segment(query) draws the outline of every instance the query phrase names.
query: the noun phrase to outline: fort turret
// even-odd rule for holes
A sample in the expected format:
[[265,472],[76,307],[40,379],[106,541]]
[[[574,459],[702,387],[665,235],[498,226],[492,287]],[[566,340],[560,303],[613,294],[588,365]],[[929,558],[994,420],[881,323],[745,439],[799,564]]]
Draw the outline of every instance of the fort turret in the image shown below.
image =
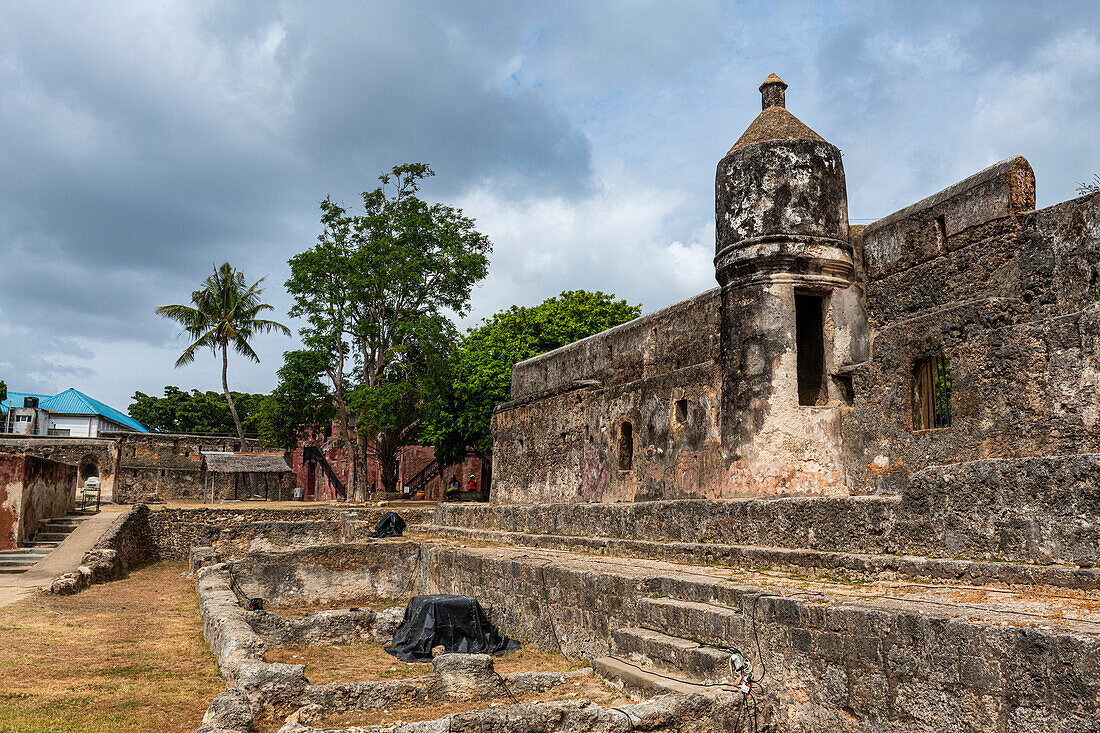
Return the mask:
[[864,319],[853,284],[854,268],[849,237],[845,178],[840,151],[789,112],[785,105],[786,83],[773,73],[761,84],[762,110],[718,164],[715,188],[716,224],[716,277],[722,288],[723,403],[723,443],[729,463],[729,488],[735,493],[817,493],[843,490],[838,409],[851,393],[841,367],[861,360],[866,346]]
[[844,287],[851,283],[853,267],[848,232],[846,185],[840,151],[791,114],[785,107],[786,83],[773,73],[761,84],[762,110],[718,165],[716,179],[716,276],[722,286],[771,281],[778,278],[811,286]]

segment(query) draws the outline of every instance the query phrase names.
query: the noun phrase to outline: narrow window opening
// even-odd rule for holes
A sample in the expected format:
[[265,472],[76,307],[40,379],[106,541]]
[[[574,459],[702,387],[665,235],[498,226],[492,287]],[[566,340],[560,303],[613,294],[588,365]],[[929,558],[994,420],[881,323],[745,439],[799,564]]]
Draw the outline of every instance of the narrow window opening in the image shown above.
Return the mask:
[[939,354],[922,360],[915,367],[914,380],[913,426],[917,430],[924,430],[950,427],[952,422],[951,407],[951,378],[947,359],[943,354]]
[[835,375],[834,380],[841,398],[845,405],[854,405],[854,387],[851,375]]
[[688,414],[687,399],[678,399],[675,403],[675,416],[678,423],[682,424],[687,421]]
[[821,296],[799,294],[795,293],[798,398],[800,405],[824,405],[827,401],[827,388],[825,382],[823,316],[823,300]]
[[632,423],[628,422],[623,422],[620,428],[619,445],[619,469],[623,471],[628,471],[632,470],[633,449]]
[[938,215],[935,219],[939,240],[942,245],[945,245],[947,240],[946,224],[945,215]]
[[1096,301],[1100,301],[1100,273],[1097,269],[1093,269],[1090,281],[1090,292]]

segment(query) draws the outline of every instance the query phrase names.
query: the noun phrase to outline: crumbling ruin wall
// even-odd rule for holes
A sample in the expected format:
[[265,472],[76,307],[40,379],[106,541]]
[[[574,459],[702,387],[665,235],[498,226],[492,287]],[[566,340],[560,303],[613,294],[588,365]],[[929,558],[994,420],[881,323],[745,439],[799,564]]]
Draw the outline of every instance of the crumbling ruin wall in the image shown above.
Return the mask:
[[203,496],[202,452],[232,452],[239,449],[239,441],[231,437],[127,433],[109,433],[119,444],[118,477],[115,486],[114,500],[119,503],[137,503],[155,498],[166,499],[188,499],[201,500]]
[[0,452],[22,453],[62,463],[71,464],[78,467],[78,478],[82,481],[85,477],[93,475],[100,477],[102,491],[109,493],[114,485],[117,456],[117,441],[103,438],[74,438],[31,436],[0,436]]
[[[215,538],[222,537],[222,541],[228,545],[246,542],[250,544],[257,534],[263,535],[265,531],[275,539],[279,530],[262,524],[310,520],[336,522],[344,521],[357,523],[364,522],[374,526],[389,509],[379,508],[352,508],[304,507],[300,509],[268,509],[250,506],[240,508],[220,507],[185,509],[163,509],[151,512],[148,519],[152,543],[159,560],[188,560],[191,546],[210,545]],[[432,515],[430,508],[400,508],[396,510],[408,524],[420,523]]]
[[24,454],[0,454],[0,550],[12,549],[25,543],[28,538],[36,532],[40,521],[65,514],[73,507],[75,494],[77,470],[75,466]]
[[799,497],[730,502],[688,500],[642,503],[485,506],[447,504],[436,507],[435,525],[540,535],[593,537],[797,549],[831,552],[919,555],[1036,563],[1066,563],[1086,567],[1100,563],[1100,454],[994,459],[926,468],[912,477],[901,496]]
[[[872,356],[853,371],[855,403],[843,424],[852,487],[884,492],[901,492],[911,474],[928,466],[989,458],[1086,453],[1100,451],[1100,297],[1096,279],[1100,268],[1100,196],[1085,197],[1036,212],[1034,208],[1034,177],[1025,159],[1011,158],[867,228],[863,240],[868,310],[873,333]],[[920,360],[943,354],[950,370],[951,426],[920,431],[914,416],[916,367]]]
[[721,459],[718,430],[720,375],[717,367],[719,291],[713,290],[578,342],[516,365],[513,372],[512,402],[498,408],[493,418],[494,450],[492,501],[500,503],[534,503],[554,501],[602,502],[721,495]]
[[[1066,730],[1097,731],[1100,643],[1093,637],[1044,629],[972,624],[932,605],[920,613],[884,601],[828,606],[807,598],[779,598],[727,582],[653,577],[632,578],[606,571],[584,571],[541,562],[500,559],[487,552],[425,547],[428,591],[476,594],[482,604],[493,608],[493,621],[513,634],[555,651],[560,647],[570,656],[588,658],[606,655],[608,640],[618,627],[675,628],[677,635],[751,650],[759,637],[767,674],[760,689],[785,731],[925,731],[964,729],[999,731],[1046,731],[1057,721]],[[667,597],[736,609],[740,614],[736,624],[716,628],[705,613],[689,613],[670,619],[661,600]]]

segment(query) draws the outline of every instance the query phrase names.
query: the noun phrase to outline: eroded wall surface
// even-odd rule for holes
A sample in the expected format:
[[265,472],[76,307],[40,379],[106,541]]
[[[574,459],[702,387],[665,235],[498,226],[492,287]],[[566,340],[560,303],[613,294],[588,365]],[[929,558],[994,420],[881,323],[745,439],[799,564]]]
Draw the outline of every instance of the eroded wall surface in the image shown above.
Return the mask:
[[[824,378],[817,404],[805,404],[798,387],[795,299],[807,293],[796,272],[717,289],[515,366],[511,400],[494,414],[494,503],[605,502],[657,499],[903,492],[912,476],[926,467],[1000,458],[1100,453],[1100,194],[1035,211],[1035,176],[1024,158],[1010,158],[850,235],[854,279],[849,287],[816,290],[823,302]],[[915,418],[918,364],[941,356],[949,368],[951,425],[926,427]],[[633,460],[622,460],[624,423],[630,426]]]
[[201,500],[203,496],[202,452],[232,452],[239,449],[239,440],[228,437],[157,434],[113,433],[119,444],[118,476],[115,487],[115,501],[121,503],[135,503],[154,497],[165,499],[186,499]]
[[88,476],[99,476],[103,490],[108,493],[114,486],[117,458],[117,441],[101,438],[27,437],[2,436],[0,440],[0,452],[23,453],[58,462],[78,466],[81,481]]
[[[872,336],[871,358],[853,371],[854,405],[843,422],[850,485],[857,490],[902,491],[911,474],[927,466],[985,459],[1098,452],[1100,442],[1100,297],[1096,278],[1100,267],[1100,196],[1085,197],[1034,212],[1034,175],[1024,159],[1015,157],[868,227],[863,239],[867,304]],[[914,416],[916,364],[941,353],[950,365],[951,426],[922,431]]]
[[0,550],[18,547],[37,531],[39,522],[54,517],[65,515],[73,507],[77,480],[77,470],[75,466],[28,455],[0,454]]
[[513,369],[512,402],[498,408],[494,416],[493,501],[503,503],[563,501],[603,502],[682,497],[714,497],[722,495],[719,417],[722,379],[718,368],[720,292],[716,289],[518,365]]

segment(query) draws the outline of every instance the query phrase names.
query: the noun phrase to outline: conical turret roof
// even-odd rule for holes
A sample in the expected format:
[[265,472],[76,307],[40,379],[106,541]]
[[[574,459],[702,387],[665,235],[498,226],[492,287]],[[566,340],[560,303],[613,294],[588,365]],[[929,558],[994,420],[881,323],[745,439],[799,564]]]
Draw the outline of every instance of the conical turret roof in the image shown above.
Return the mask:
[[760,86],[763,102],[763,110],[749,126],[729,151],[730,152],[746,146],[765,141],[792,139],[805,139],[825,142],[823,138],[799,120],[785,108],[784,92],[788,85],[775,74],[770,74]]

